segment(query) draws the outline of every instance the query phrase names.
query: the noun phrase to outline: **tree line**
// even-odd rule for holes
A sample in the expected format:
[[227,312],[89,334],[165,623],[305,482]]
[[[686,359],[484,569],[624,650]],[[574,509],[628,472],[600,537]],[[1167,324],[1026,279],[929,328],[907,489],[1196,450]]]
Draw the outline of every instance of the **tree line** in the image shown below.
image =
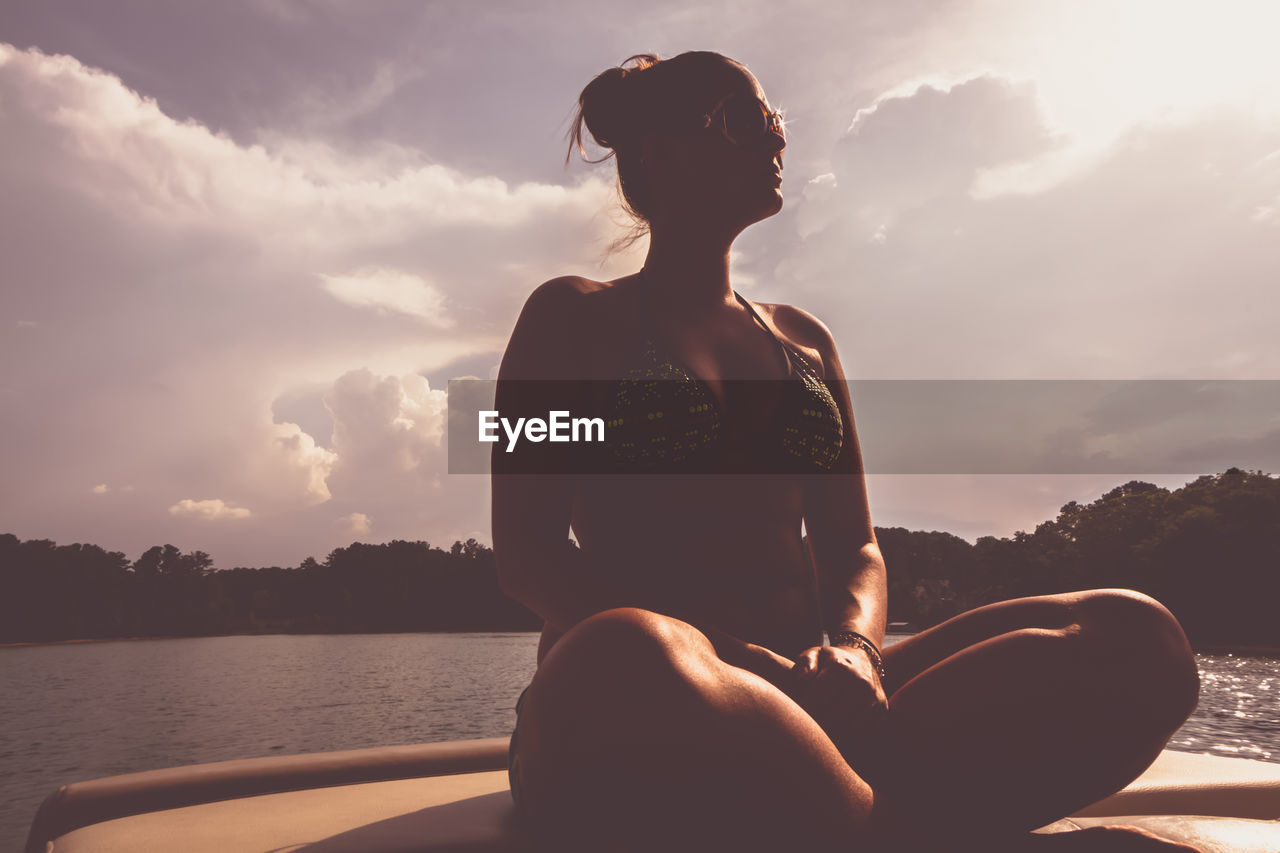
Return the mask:
[[890,615],[928,626],[975,606],[1015,597],[1110,587],[1136,589],[1155,597],[1175,614],[1194,645],[1280,646],[1280,622],[1274,611],[1280,599],[1280,479],[1261,472],[1232,468],[1215,476],[1205,475],[1174,491],[1133,480],[1086,504],[1069,502],[1054,519],[1007,538],[981,537],[973,544],[950,534],[876,528],[888,570]]
[[[447,551],[424,542],[355,543],[332,551],[322,562],[309,557],[296,567],[214,569],[209,553],[185,552],[170,544],[150,548],[135,560],[92,544],[65,544],[0,535],[0,642],[285,632],[304,633],[537,630],[541,620],[500,592],[492,550],[473,539],[454,543]],[[1264,473],[1233,468],[1171,491],[1139,480],[1120,485],[1089,504],[1068,503],[1054,519],[1006,538],[984,537],[972,543],[948,533],[876,528],[889,577],[889,618],[924,628],[975,606],[1008,598],[1102,587],[1129,587],[1155,596],[1179,618],[1194,644],[1280,646],[1280,622],[1273,611],[1280,598],[1280,480]]]

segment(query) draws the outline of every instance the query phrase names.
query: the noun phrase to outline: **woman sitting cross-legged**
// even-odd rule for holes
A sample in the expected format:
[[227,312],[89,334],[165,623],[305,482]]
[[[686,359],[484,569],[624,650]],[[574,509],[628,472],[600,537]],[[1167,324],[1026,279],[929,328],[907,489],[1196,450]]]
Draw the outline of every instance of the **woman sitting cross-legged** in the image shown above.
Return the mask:
[[503,451],[493,454],[493,536],[502,587],[545,620],[536,674],[521,700],[512,753],[512,786],[521,811],[548,850],[1191,850],[1129,827],[1034,835],[1031,831],[1117,791],[1145,770],[1197,704],[1198,672],[1182,628],[1165,608],[1144,594],[1115,588],[1009,600],[976,608],[885,649],[886,574],[871,522],[848,389],[831,334],[822,322],[796,306],[754,303],[733,290],[729,248],[743,229],[780,211],[785,127],[756,79],[741,64],[714,53],[694,52],[664,60],[642,55],[595,77],[581,94],[576,140],[586,131],[615,155],[623,199],[649,232],[650,246],[641,271],[609,282],[570,276],[545,282],[528,298],[503,358],[498,385],[499,411],[542,380],[574,380],[609,412],[608,473],[511,471]]

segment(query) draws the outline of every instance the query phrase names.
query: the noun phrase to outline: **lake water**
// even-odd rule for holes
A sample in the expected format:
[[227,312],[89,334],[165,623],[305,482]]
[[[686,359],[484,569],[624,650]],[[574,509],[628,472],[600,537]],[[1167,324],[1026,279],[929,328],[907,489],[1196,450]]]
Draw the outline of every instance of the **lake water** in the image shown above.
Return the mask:
[[[528,633],[260,636],[105,642],[0,648],[0,850],[20,850],[37,805],[60,784],[146,769],[250,757],[509,735],[514,719],[513,703],[535,669],[537,635]],[[1280,761],[1280,659],[1199,654],[1202,683],[1201,706],[1169,744],[1174,749]]]

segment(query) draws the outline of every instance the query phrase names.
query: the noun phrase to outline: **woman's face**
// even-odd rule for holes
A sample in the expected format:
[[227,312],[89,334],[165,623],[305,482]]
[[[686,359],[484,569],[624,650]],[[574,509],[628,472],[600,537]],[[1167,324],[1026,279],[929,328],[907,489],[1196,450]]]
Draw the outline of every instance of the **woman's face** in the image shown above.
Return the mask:
[[732,227],[743,228],[780,211],[783,201],[781,190],[782,154],[786,144],[778,126],[771,126],[768,117],[773,111],[758,81],[745,68],[729,65],[693,99],[693,122],[698,125],[700,116],[711,116],[710,126],[675,139],[680,151],[667,187],[673,204],[703,216],[712,216]]

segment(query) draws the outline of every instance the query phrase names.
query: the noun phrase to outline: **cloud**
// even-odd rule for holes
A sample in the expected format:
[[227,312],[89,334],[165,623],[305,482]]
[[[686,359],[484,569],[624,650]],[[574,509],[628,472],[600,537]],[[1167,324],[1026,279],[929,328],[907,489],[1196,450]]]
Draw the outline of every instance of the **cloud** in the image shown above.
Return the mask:
[[351,305],[389,310],[420,318],[429,325],[445,329],[455,325],[445,312],[443,292],[420,277],[406,272],[375,267],[368,267],[346,275],[321,275],[325,289],[337,299]]
[[177,122],[165,115],[155,101],[125,88],[116,77],[87,67],[69,56],[47,56],[36,50],[19,51],[0,43],[0,64],[8,81],[5,98],[18,108],[19,127],[36,123],[40,132],[19,134],[16,146],[21,153],[37,155],[31,147],[55,137],[57,148],[77,161],[79,168],[61,177],[101,203],[116,204],[118,215],[135,218],[154,227],[185,227],[213,218],[254,228],[260,240],[269,239],[285,246],[324,249],[333,238],[345,245],[401,238],[426,226],[475,225],[511,228],[560,211],[594,212],[600,202],[598,187],[582,191],[530,182],[513,187],[495,176],[470,177],[439,163],[422,164],[389,174],[385,153],[365,157],[344,155],[323,144],[264,146],[244,146],[193,121]]
[[[612,183],[601,174],[579,175],[574,184],[510,183],[494,175],[471,175],[393,145],[345,151],[316,139],[264,134],[267,142],[247,145],[193,120],[178,121],[114,76],[71,58],[0,45],[0,104],[6,123],[0,138],[0,182],[6,210],[21,211],[0,234],[7,314],[39,323],[41,334],[0,336],[0,377],[8,442],[0,443],[0,465],[22,501],[2,506],[13,525],[79,540],[94,537],[132,549],[172,534],[129,518],[153,518],[179,494],[218,494],[252,510],[253,535],[216,537],[205,545],[225,562],[256,562],[255,549],[320,550],[338,545],[333,515],[363,510],[395,535],[444,537],[474,529],[485,499],[481,489],[466,485],[457,501],[441,496],[437,455],[444,392],[431,392],[421,374],[445,372],[450,364],[496,363],[521,302],[537,283],[574,265],[593,270],[614,228],[601,211],[613,197]],[[395,416],[366,435],[361,414],[345,406],[353,371],[398,378]],[[335,386],[339,418],[333,443],[272,411],[274,402]],[[71,497],[85,492],[84,469],[106,484],[125,480],[136,488],[114,518]],[[331,505],[324,518],[308,512],[320,502]],[[632,260],[622,255],[604,273]]]
[[996,381],[875,381],[850,383],[851,398],[860,414],[858,428],[867,472],[878,474],[1112,474],[1116,476],[1220,471],[1232,466],[1280,471],[1280,382],[1138,381]]
[[240,519],[247,518],[252,514],[248,508],[227,506],[221,499],[211,499],[201,500],[183,499],[169,508],[169,514],[176,516],[183,516],[212,521],[226,519]]
[[851,188],[860,202],[859,214],[872,234],[883,227],[889,229],[897,218],[939,198],[966,196],[982,169],[1038,157],[1060,144],[1061,138],[1046,123],[1038,103],[1034,85],[985,74],[943,88],[924,84],[909,92],[884,96],[868,107],[858,111],[833,155],[833,182]]
[[334,498],[328,506],[338,513],[345,529],[376,519],[380,538],[409,538],[448,543],[468,536],[488,514],[488,478],[483,476],[450,476],[444,438],[448,401],[446,391],[431,388],[428,380],[419,374],[381,375],[366,369],[349,371],[333,382],[323,399],[333,421],[332,449],[337,456],[327,482]]
[[406,474],[427,477],[437,477],[445,468],[442,443],[447,411],[447,394],[442,390],[432,390],[424,377],[412,374],[399,377],[378,377],[366,369],[347,372],[335,382],[325,401],[334,419],[333,443],[338,459],[333,475],[335,484],[343,484],[348,489],[385,489],[384,476],[401,478]]
[[94,494],[106,494],[109,490],[108,484],[103,484],[98,484],[91,489]]
[[290,476],[297,482],[289,491],[295,495],[302,492],[307,503],[321,503],[332,498],[327,483],[327,479],[337,459],[337,454],[330,450],[317,446],[313,438],[294,423],[272,424],[273,447],[278,451],[277,465],[283,468],[286,477]]
[[357,535],[366,535],[372,530],[372,523],[370,517],[363,513],[355,512],[341,518],[340,521],[344,522],[350,533]]
[[794,244],[778,252],[774,280],[832,327],[850,375],[865,378],[1263,378],[1280,372],[1280,349],[1264,318],[1280,314],[1280,294],[1271,283],[1280,255],[1275,222],[1258,220],[1256,210],[1275,203],[1280,182],[1280,121],[1228,110],[1135,125],[1107,146],[1033,186],[976,193],[986,175],[1061,153],[1059,135],[1044,120],[1033,88],[986,75],[945,88],[925,87],[886,97],[858,115],[833,156],[833,172],[807,185],[794,213]]

